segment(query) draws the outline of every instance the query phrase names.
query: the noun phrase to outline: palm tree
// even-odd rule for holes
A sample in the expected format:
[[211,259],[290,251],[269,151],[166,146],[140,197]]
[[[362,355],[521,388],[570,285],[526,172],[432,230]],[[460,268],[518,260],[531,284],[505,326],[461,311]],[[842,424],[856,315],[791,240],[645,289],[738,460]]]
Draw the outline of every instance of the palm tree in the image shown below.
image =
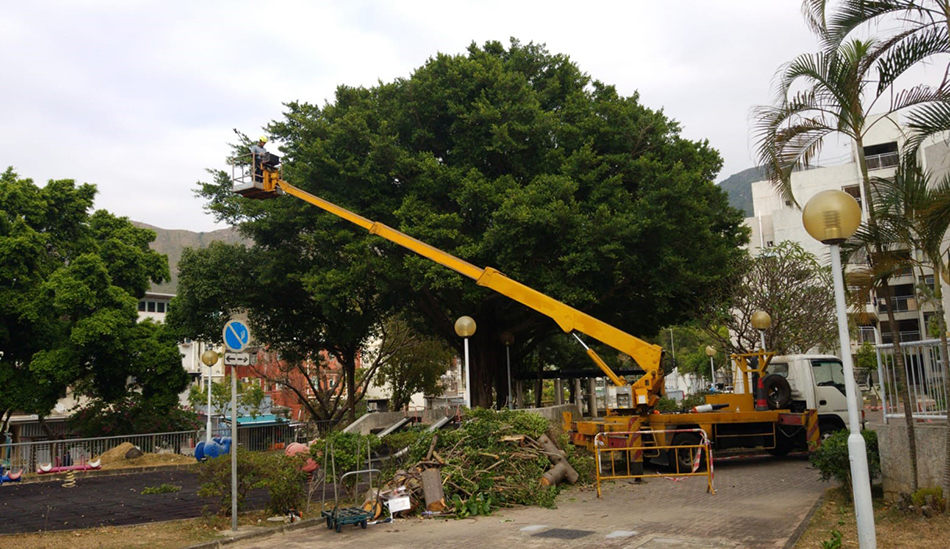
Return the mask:
[[[885,39],[880,67],[880,85],[892,84],[896,76],[912,66],[930,62],[936,57],[950,52],[950,0],[845,0],[838,2],[834,14],[826,14],[827,0],[804,0],[803,5],[806,20],[828,48],[834,48],[860,28],[889,19],[896,19],[901,22]],[[947,360],[946,337],[946,322],[942,305],[941,275],[947,272],[939,247],[950,215],[950,203],[944,195],[946,188],[928,193],[910,192],[930,203],[929,212],[919,219],[924,225],[918,235],[926,240],[936,238],[936,249],[924,250],[931,259],[934,268],[937,315],[941,336],[941,359],[944,365],[944,375],[947,394],[950,395],[950,365]],[[904,148],[904,155],[915,161],[919,145],[927,138],[950,130],[950,104],[947,100],[949,64],[937,89],[938,100],[922,105],[909,112],[908,121],[912,134]],[[947,431],[943,486],[944,494],[950,509],[950,429]],[[895,179],[895,184],[909,191],[913,188],[920,190],[921,179],[925,190],[928,177],[909,176],[919,181],[908,188]],[[904,170],[900,177],[908,177],[910,172]]]
[[[834,50],[856,33],[873,25],[876,33],[880,33],[883,25],[885,34],[879,47],[878,78],[878,90],[884,90],[893,86],[896,79],[912,67],[935,62],[936,58],[950,53],[950,0],[844,0],[835,3],[835,12],[827,13],[828,0],[803,0],[802,8],[807,23],[821,40],[825,49]],[[913,156],[920,145],[926,138],[950,130],[950,65],[946,66],[942,81],[935,87],[922,87],[918,91],[934,96],[934,100],[922,104],[908,113],[908,125],[912,133],[905,148],[905,153]],[[887,25],[896,22],[900,24]]]
[[[866,232],[869,238],[867,253],[879,292],[884,301],[892,334],[897,326],[894,316],[887,264],[893,254],[886,244],[887,240],[879,227],[872,197],[879,195],[870,181],[864,150],[864,138],[874,125],[883,121],[894,122],[888,115],[870,122],[870,112],[890,96],[890,103],[886,113],[894,113],[935,100],[937,94],[925,87],[919,87],[909,91],[888,95],[889,88],[874,87],[873,75],[878,68],[882,49],[876,41],[851,39],[837,47],[817,54],[802,54],[780,70],[777,81],[777,105],[756,108],[758,152],[759,159],[773,183],[786,199],[796,203],[791,183],[791,175],[794,170],[810,166],[819,152],[826,137],[837,134],[850,138],[855,146],[867,211]],[[917,490],[917,450],[913,419],[909,413],[906,417],[914,490]],[[905,375],[899,337],[894,337],[896,367],[901,377]],[[907,390],[906,379],[900,383]],[[904,400],[909,403],[908,390]]]
[[[933,269],[934,277],[933,300],[940,336],[940,359],[942,364],[946,394],[950,395],[950,369],[945,311],[943,305],[943,277],[947,275],[947,265],[944,260],[944,238],[950,225],[950,174],[931,186],[932,177],[923,171],[915,157],[906,156],[902,161],[893,178],[878,180],[878,187],[884,191],[881,196],[880,219],[894,229],[892,233],[903,242],[905,248],[922,250]],[[946,438],[946,456],[942,483],[945,497],[950,504],[950,430]]]

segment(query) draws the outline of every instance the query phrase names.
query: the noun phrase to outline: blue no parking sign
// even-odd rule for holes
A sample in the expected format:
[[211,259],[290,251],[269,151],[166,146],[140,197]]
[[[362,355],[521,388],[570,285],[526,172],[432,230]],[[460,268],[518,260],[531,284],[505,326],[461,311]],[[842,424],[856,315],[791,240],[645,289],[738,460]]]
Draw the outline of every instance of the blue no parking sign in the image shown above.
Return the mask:
[[250,340],[250,330],[244,322],[236,320],[231,320],[225,326],[223,332],[223,340],[226,347],[232,351],[237,352],[242,351],[249,346]]

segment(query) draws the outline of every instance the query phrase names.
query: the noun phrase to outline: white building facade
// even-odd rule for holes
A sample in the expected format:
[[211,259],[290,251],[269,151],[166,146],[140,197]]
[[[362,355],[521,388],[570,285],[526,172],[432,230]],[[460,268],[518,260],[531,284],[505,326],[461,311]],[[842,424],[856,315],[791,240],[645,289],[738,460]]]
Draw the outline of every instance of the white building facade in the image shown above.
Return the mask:
[[[750,251],[755,256],[782,241],[795,241],[825,264],[829,263],[828,247],[812,238],[803,227],[800,208],[817,193],[832,189],[844,191],[854,196],[862,208],[862,214],[865,221],[867,198],[864,193],[856,146],[852,144],[850,154],[829,165],[794,172],[791,179],[793,194],[799,206],[784,198],[777,192],[768,180],[752,183],[752,191],[754,215],[744,221],[751,230]],[[891,342],[895,333],[904,341],[927,339],[927,325],[935,311],[933,305],[922,300],[917,289],[919,284],[934,285],[932,268],[919,269],[905,269],[889,280],[895,297],[892,304],[895,311],[896,329],[892,329],[888,322],[885,306],[873,296],[864,306],[863,326],[859,326],[858,337],[852,344]],[[906,138],[905,131],[894,118],[877,117],[868,122],[874,123],[865,140],[864,149],[870,177],[888,178],[894,176]],[[930,139],[921,148],[920,158],[922,166],[932,175],[932,181],[937,181],[949,172],[948,145],[945,139]],[[923,255],[918,250],[907,250],[921,259]],[[945,297],[944,308],[950,308],[950,299]]]

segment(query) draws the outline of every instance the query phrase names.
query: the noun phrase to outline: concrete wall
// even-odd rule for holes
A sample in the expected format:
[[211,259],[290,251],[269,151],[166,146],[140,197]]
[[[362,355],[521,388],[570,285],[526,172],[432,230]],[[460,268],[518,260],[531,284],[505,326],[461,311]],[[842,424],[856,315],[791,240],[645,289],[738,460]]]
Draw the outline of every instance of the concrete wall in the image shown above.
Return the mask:
[[[896,419],[885,425],[877,426],[885,499],[893,501],[899,499],[899,493],[911,493],[911,473],[910,460],[907,444],[906,426],[901,419]],[[918,459],[918,483],[920,488],[940,486],[945,461],[947,428],[946,424],[918,424],[915,429]]]

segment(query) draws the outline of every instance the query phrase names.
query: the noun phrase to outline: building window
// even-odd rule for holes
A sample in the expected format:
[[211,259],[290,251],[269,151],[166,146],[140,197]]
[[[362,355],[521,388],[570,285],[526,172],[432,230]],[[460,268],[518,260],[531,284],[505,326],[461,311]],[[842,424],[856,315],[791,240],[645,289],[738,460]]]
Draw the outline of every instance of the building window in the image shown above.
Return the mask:
[[147,301],[147,312],[156,312],[156,302],[152,301]]
[[140,300],[138,303],[138,311],[143,312],[146,310],[146,303],[144,300]]
[[859,206],[863,208],[861,196],[860,185],[851,185],[849,186],[842,187],[842,191],[848,194],[854,198],[857,202]]
[[163,302],[157,302],[157,312],[160,313],[165,313],[166,311],[165,306],[167,305]]
[[864,147],[864,152],[868,170],[877,170],[897,166],[899,162],[899,155],[896,141]]

